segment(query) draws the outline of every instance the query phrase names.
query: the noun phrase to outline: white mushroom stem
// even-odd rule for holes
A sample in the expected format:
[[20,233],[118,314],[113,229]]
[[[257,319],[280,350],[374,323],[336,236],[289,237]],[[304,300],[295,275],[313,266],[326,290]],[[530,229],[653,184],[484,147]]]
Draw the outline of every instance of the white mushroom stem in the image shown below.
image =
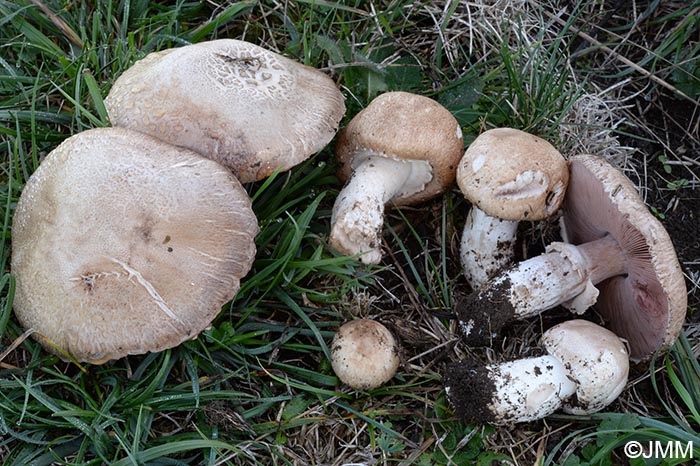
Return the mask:
[[514,306],[516,318],[525,318],[562,304],[574,313],[581,314],[596,302],[598,292],[594,285],[608,278],[625,273],[625,262],[623,254],[616,241],[609,235],[598,240],[577,246],[566,243],[554,243],[547,247],[547,253],[521,263],[504,274],[510,281],[511,294],[510,301]]
[[552,356],[546,355],[539,357],[507,362],[490,368],[491,377],[496,387],[496,395],[490,407],[499,419],[511,422],[526,422],[546,417],[561,407],[564,401],[576,392],[576,384],[568,378],[566,368],[559,360]]
[[335,250],[349,255],[362,254],[359,258],[364,264],[378,264],[381,259],[380,236],[383,223],[385,206],[392,198],[421,190],[432,178],[432,172],[429,162],[421,161],[406,161],[398,160],[379,154],[367,153],[356,158],[361,161],[355,169],[352,176],[340,193],[334,205],[331,220],[331,231],[329,243]]
[[565,365],[552,355],[545,355],[540,357],[530,358],[489,365],[482,369],[459,364],[452,366],[445,383],[448,396],[460,416],[494,424],[503,424],[521,422],[527,422],[548,416],[560,408],[566,400],[576,393],[577,386],[569,377]]
[[461,240],[461,261],[465,276],[473,289],[479,288],[484,284],[494,275],[510,263],[514,255],[514,246],[519,222],[499,219],[491,216],[475,206],[473,206],[467,217]]
[[511,320],[529,317],[562,304],[574,313],[581,314],[596,302],[598,291],[594,285],[608,278],[625,273],[626,269],[624,254],[615,239],[607,235],[598,240],[576,246],[565,243],[554,243],[549,246],[546,253],[519,263],[496,276],[488,285],[461,302],[456,311],[467,340],[474,344],[489,338],[500,330],[500,326]]

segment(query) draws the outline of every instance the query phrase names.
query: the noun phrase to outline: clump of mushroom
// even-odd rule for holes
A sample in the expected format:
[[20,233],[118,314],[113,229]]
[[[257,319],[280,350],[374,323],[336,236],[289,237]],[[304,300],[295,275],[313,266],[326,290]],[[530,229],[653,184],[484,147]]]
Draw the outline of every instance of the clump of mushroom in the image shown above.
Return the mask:
[[68,139],[49,154],[25,185],[12,220],[13,251],[11,266],[17,281],[14,304],[15,314],[22,325],[31,328],[48,349],[86,362],[101,363],[131,354],[160,351],[196,337],[237,293],[240,279],[250,270],[256,251],[254,240],[259,228],[247,193],[226,168],[189,150],[172,146],[141,133],[117,128],[87,130]]
[[550,143],[538,137],[519,130],[508,128],[498,128],[483,132],[470,145],[462,158],[457,171],[457,182],[463,194],[473,205],[467,217],[461,241],[461,260],[465,275],[472,288],[476,289],[488,281],[490,277],[509,264],[513,258],[518,222],[542,220],[553,214],[559,207],[564,197],[569,174],[565,159]]
[[558,325],[544,333],[541,344],[546,353],[542,356],[483,366],[463,362],[448,366],[444,379],[447,395],[459,416],[471,421],[500,425],[531,421],[543,418],[562,408],[565,412],[575,414],[589,414],[599,411],[614,401],[624,389],[628,378],[629,364],[628,354],[622,341],[610,331],[593,323],[582,320],[571,320]]
[[335,134],[345,111],[343,96],[329,77],[319,71],[247,42],[230,39],[220,39],[152,53],[136,63],[117,79],[104,102],[113,125],[143,132],[170,143],[191,149],[230,168],[242,183],[263,179],[278,169],[284,171],[301,162],[327,145]]
[[350,255],[360,254],[360,261],[369,264],[379,263],[381,259],[380,237],[384,219],[385,204],[391,203],[397,206],[417,204],[441,193],[454,181],[457,166],[463,151],[462,129],[450,112],[432,99],[404,92],[389,92],[379,96],[353,118],[339,136],[336,151],[340,164],[339,177],[347,182],[338,197],[333,208],[329,244],[336,251]]
[[547,249],[547,253],[522,262],[500,273],[484,287],[460,303],[457,314],[468,340],[476,344],[494,335],[502,324],[510,320],[528,317],[561,304],[579,314],[594,304],[610,330],[629,342],[632,359],[636,361],[646,358],[663,345],[672,345],[679,333],[686,313],[687,297],[684,279],[670,238],[660,222],[648,210],[630,180],[604,160],[591,155],[580,155],[570,159],[570,181],[563,207],[563,231],[567,243],[553,243]]
[[383,325],[377,321],[366,319],[360,319],[348,322],[341,326],[333,339],[331,346],[331,364],[335,373],[343,383],[355,389],[362,390],[368,390],[376,388],[387,382],[396,374],[399,364],[399,348],[391,332]]

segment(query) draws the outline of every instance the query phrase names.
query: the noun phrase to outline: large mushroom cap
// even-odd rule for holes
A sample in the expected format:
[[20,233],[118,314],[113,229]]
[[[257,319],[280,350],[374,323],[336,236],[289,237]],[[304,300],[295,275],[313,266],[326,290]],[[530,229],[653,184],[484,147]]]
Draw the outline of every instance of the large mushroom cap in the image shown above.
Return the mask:
[[599,411],[614,401],[624,389],[628,378],[629,366],[629,358],[623,342],[612,332],[591,322],[579,319],[564,322],[546,331],[542,338],[541,343],[548,353],[564,363],[570,378],[576,382],[576,396],[564,401],[564,411],[574,414],[589,414]]
[[519,130],[508,128],[499,128],[486,131],[477,137],[468,148],[459,164],[457,174],[457,182],[462,192],[468,200],[489,215],[500,219],[516,221],[525,220],[542,220],[557,210],[563,199],[568,179],[568,172],[565,159],[550,143],[538,137]]
[[114,125],[141,131],[173,144],[188,148],[230,167],[243,183],[265,178],[277,169],[286,170],[301,162],[328,144],[336,132],[345,109],[342,95],[331,79],[321,72],[249,43],[231,39],[222,39],[149,54],[126,71],[114,84],[105,102],[111,121]]
[[357,163],[356,156],[362,156],[368,153],[384,155],[394,160],[423,161],[430,163],[432,170],[432,177],[422,190],[415,192],[410,190],[405,194],[394,197],[392,201],[397,205],[408,205],[418,203],[431,198],[445,191],[455,179],[456,168],[462,154],[463,142],[461,129],[457,121],[449,111],[437,102],[429,98],[405,92],[388,92],[377,97],[364,109],[356,115],[340,134],[336,147],[336,155],[340,164],[339,176],[344,181],[350,178]]
[[605,280],[597,285],[600,293],[596,307],[606,321],[606,327],[629,342],[631,359],[638,360],[648,357],[664,344],[671,345],[680,332],[686,314],[687,294],[683,275],[669,235],[655,216],[650,213],[631,181],[603,159],[589,155],[579,155],[570,160],[570,181],[563,207],[563,226],[568,241],[574,244],[588,243],[610,234],[624,252],[626,273]]
[[238,291],[240,278],[248,272],[255,254],[254,237],[259,229],[248,196],[237,180],[223,167],[188,150],[175,147],[138,133],[119,128],[90,130],[71,137],[49,154],[27,183],[14,213],[12,268],[17,284],[14,307],[18,320],[79,360],[100,363],[127,355],[164,350],[192,338],[209,325],[220,310]]

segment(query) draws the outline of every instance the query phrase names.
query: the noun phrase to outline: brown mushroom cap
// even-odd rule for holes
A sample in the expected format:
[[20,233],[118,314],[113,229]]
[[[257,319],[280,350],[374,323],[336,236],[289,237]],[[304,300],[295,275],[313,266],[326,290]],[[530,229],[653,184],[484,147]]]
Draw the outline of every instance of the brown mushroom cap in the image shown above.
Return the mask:
[[334,337],[331,346],[331,364],[334,371],[341,381],[355,389],[367,390],[379,387],[391,379],[396,373],[399,363],[399,353],[398,346],[391,332],[383,325],[377,321],[366,319],[359,319],[343,324]]
[[129,130],[110,128],[85,131],[69,138],[48,155],[25,185],[13,218],[12,237],[12,271],[16,278],[15,313],[22,325],[49,339],[43,342],[52,351],[51,343],[81,361],[100,363],[127,355],[164,350],[194,337],[205,328],[239,289],[239,280],[249,271],[255,254],[254,237],[259,229],[247,194],[231,173],[219,164],[191,152]]
[[563,199],[569,176],[565,159],[550,143],[538,137],[519,130],[508,128],[499,128],[486,131],[477,137],[469,146],[459,164],[457,175],[457,182],[466,199],[489,215],[500,219],[513,221],[528,220],[542,220],[557,210]]
[[114,84],[105,102],[112,124],[144,132],[167,142],[191,149],[232,169],[242,183],[266,178],[276,169],[286,170],[301,162],[328,144],[335,134],[345,109],[342,95],[330,78],[321,72],[249,43],[231,39],[222,39],[149,54],[126,71]]
[[395,205],[408,205],[418,203],[431,198],[445,191],[454,180],[456,169],[463,151],[463,142],[461,129],[457,121],[449,111],[437,102],[429,98],[405,92],[388,92],[377,97],[364,109],[356,115],[340,134],[336,147],[336,155],[340,164],[339,177],[344,181],[350,178],[354,168],[353,163],[355,156],[359,154],[374,153],[398,160],[428,161],[432,165],[433,177],[422,191],[392,198]]
[[687,293],[684,278],[669,235],[655,216],[650,213],[631,181],[603,159],[589,155],[581,155],[572,158],[569,163],[571,175],[563,210],[563,224],[568,242],[575,244],[588,243],[610,234],[622,249],[626,260],[626,274],[618,275],[603,281],[597,285],[600,292],[596,306],[606,321],[606,327],[630,343],[630,358],[636,361],[648,357],[664,344],[669,345],[675,341],[685,319],[687,304]]

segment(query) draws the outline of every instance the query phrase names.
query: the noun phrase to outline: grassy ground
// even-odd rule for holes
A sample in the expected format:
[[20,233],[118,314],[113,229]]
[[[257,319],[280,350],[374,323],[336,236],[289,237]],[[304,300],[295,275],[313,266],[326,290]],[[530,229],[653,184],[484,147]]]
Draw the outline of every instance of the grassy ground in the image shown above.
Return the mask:
[[[629,439],[669,439],[695,442],[695,458],[700,457],[700,368],[698,364],[700,284],[700,154],[698,104],[700,93],[700,2],[509,2],[331,1],[193,2],[0,0],[0,207],[3,219],[0,318],[0,456],[3,464],[320,464],[626,464],[621,446]],[[547,420],[505,429],[465,424],[452,416],[439,380],[445,363],[469,356],[491,361],[529,355],[541,331],[567,316],[561,311],[510,328],[497,349],[465,348],[460,342],[449,314],[455,293],[467,292],[458,264],[458,235],[469,206],[456,189],[428,205],[391,211],[384,233],[386,256],[381,267],[366,268],[327,249],[330,209],[339,189],[331,146],[287,174],[248,186],[260,224],[257,259],[238,296],[198,339],[159,354],[127,358],[96,367],[63,362],[24,335],[11,313],[14,282],[9,269],[12,213],[24,183],[49,151],[70,134],[108,123],[102,100],[116,77],[146,53],[214,38],[243,38],[323,70],[336,80],[346,97],[347,120],[383,90],[408,90],[435,98],[456,114],[468,144],[483,127],[513,126],[544,136],[567,155],[585,151],[605,156],[626,171],[672,234],[687,278],[690,310],[685,335],[666,357],[634,367],[628,389],[606,414],[585,417],[553,416]],[[389,385],[364,394],[339,385],[328,363],[328,345],[338,324],[360,315],[379,319],[396,332],[404,349],[402,368]],[[520,257],[536,254],[559,234],[554,224],[523,225]]]

